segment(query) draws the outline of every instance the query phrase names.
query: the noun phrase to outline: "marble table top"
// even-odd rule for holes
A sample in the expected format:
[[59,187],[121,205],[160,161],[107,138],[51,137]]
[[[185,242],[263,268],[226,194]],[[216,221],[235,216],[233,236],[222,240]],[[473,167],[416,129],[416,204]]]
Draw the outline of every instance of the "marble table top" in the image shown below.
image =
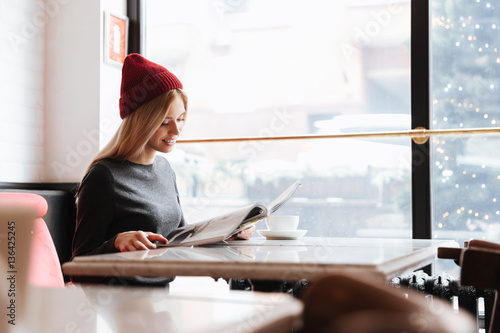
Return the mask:
[[167,288],[115,287],[100,285],[90,286],[71,286],[59,289],[31,288],[28,294],[29,303],[25,312],[17,313],[16,326],[10,325],[4,319],[0,324],[0,332],[74,332],[101,333],[172,332],[185,333],[210,332],[214,333],[235,332],[288,332],[301,325],[302,303],[290,295],[282,293],[265,293],[238,291],[229,291],[225,293],[187,293],[171,294]]
[[211,277],[291,280],[310,279],[328,274],[340,272],[364,274],[371,274],[375,277],[385,280],[430,264],[436,259],[437,248],[458,246],[457,242],[440,240],[386,239],[364,238],[350,238],[306,237],[295,240],[269,240],[257,237],[247,241],[235,241],[197,247],[177,247],[161,248],[153,250],[77,257],[71,262],[63,264],[63,273],[71,275],[124,276],[213,276]]

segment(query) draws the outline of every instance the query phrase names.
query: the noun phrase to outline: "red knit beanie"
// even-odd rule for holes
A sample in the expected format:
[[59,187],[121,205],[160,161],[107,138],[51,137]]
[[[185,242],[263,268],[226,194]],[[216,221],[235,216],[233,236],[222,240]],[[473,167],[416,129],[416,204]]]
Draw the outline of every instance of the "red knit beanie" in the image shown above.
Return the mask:
[[130,54],[125,58],[122,70],[122,74],[121,91],[119,103],[120,111],[120,115],[122,119],[126,117],[140,106],[150,101],[156,97],[167,91],[178,88],[183,89],[182,84],[176,76],[170,72],[164,67],[150,61],[138,54]]

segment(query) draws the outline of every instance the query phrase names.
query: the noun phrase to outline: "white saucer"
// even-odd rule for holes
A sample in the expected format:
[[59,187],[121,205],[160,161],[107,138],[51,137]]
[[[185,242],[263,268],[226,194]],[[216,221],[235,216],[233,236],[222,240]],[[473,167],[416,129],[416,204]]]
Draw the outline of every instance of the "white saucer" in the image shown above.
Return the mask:
[[266,237],[266,239],[271,240],[291,240],[296,239],[305,235],[307,231],[308,230],[257,230],[258,233],[262,236]]

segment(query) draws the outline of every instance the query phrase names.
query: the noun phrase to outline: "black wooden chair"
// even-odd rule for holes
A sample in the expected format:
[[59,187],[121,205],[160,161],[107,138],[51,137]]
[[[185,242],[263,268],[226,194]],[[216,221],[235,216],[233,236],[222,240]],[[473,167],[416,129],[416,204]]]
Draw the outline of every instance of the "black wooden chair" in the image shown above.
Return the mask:
[[498,292],[500,285],[500,244],[494,242],[479,240],[471,240],[465,244],[464,248],[438,248],[438,257],[444,259],[453,259],[461,267],[460,278],[460,284],[463,286],[471,286],[478,289],[487,290],[494,290],[496,293],[488,331],[490,333],[500,333],[500,308]]

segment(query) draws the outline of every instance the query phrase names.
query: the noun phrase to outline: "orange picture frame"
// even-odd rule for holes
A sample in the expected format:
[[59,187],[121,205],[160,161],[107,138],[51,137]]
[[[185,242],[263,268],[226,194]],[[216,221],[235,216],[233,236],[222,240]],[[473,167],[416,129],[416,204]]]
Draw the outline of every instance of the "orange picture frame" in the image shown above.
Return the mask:
[[104,51],[105,62],[121,66],[122,65],[127,54],[128,44],[128,35],[129,21],[128,17],[105,12],[104,39]]

